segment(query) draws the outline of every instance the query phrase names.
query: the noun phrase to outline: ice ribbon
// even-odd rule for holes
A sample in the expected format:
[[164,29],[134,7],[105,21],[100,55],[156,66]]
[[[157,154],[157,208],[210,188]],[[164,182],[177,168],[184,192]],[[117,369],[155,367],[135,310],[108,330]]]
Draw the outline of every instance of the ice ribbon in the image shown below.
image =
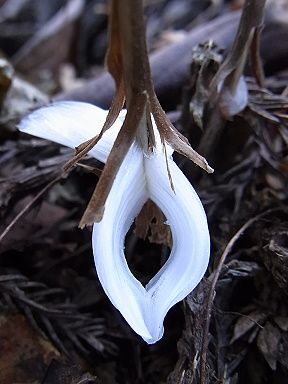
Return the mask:
[[[172,191],[168,175],[165,155],[156,129],[156,148],[150,156],[145,155],[136,142],[132,144],[117,174],[106,202],[103,220],[94,224],[92,239],[94,257],[97,273],[104,290],[114,306],[118,309],[134,331],[150,344],[157,342],[163,335],[163,321],[170,308],[189,294],[201,280],[208,265],[210,250],[210,239],[205,213],[198,195],[171,157],[173,150],[167,146],[168,165],[176,191]],[[149,199],[153,200],[165,215],[171,228],[173,244],[169,259],[145,287],[133,276],[127,264],[124,253],[124,239],[132,223],[144,204]],[[27,116],[19,125],[20,130],[29,134],[54,141],[72,148],[89,139],[99,133],[105,120],[107,112],[89,104],[77,102],[61,102],[38,110]],[[106,132],[100,142],[90,151],[90,155],[105,163],[122,123],[119,117],[114,125]]]

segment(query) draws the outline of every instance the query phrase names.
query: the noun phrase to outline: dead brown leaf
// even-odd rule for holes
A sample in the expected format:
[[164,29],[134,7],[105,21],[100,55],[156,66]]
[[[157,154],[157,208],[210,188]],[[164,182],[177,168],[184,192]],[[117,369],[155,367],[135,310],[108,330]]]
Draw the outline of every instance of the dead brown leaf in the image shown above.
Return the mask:
[[47,367],[53,358],[59,357],[59,352],[54,348],[50,342],[44,339],[32,329],[27,320],[23,315],[15,314],[0,316],[0,342],[1,348],[0,371],[0,378],[1,384],[22,383],[31,383],[36,381],[41,382]]
[[141,211],[137,217],[135,221],[135,233],[139,238],[144,239],[148,238],[150,242],[158,244],[164,244],[171,248],[172,244],[172,236],[170,228],[165,222],[166,220],[165,216],[162,212],[152,200],[148,200],[143,207]]
[[209,173],[213,173],[213,169],[209,165],[204,157],[203,157],[193,149],[186,138],[179,132],[176,129],[173,125],[168,119],[159,102],[155,94],[154,94],[151,101],[151,107],[154,118],[162,140],[163,142],[165,141],[175,150],[181,154],[185,156],[191,160],[200,167]]
[[267,322],[262,330],[261,330],[257,339],[257,345],[260,351],[262,352],[263,356],[269,365],[272,370],[275,370],[277,365],[277,361],[279,349],[279,345],[281,337],[281,333],[279,329],[270,322]]
[[255,327],[260,326],[259,322],[266,318],[266,314],[257,310],[255,310],[244,316],[240,316],[237,321],[234,327],[233,336],[231,340],[231,344],[240,338]]

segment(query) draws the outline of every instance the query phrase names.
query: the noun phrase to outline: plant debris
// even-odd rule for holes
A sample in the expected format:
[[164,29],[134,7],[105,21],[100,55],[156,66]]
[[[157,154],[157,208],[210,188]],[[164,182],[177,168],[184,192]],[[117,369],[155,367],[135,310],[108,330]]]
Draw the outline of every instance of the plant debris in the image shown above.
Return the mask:
[[[205,278],[187,298],[170,312],[165,321],[165,337],[158,343],[149,347],[132,332],[118,313],[108,302],[95,273],[88,229],[81,231],[77,226],[99,177],[104,171],[96,160],[85,156],[64,179],[62,168],[73,156],[72,152],[48,141],[32,139],[16,131],[15,123],[29,111],[51,99],[74,99],[93,102],[108,109],[114,93],[113,83],[104,69],[104,58],[108,42],[107,23],[109,8],[106,0],[45,2],[2,0],[0,4],[0,125],[0,237],[0,343],[2,350],[0,361],[0,384],[21,383],[25,384],[102,383],[114,384],[155,383],[209,384],[218,383],[286,383],[288,372],[288,191],[288,90],[287,5],[285,1],[269,0],[265,10],[263,31],[259,28],[262,18],[254,19],[253,57],[248,58],[245,67],[234,56],[233,69],[241,64],[248,93],[247,107],[231,118],[211,109],[211,81],[219,79],[219,70],[229,59],[244,1],[232,0],[222,1],[170,0],[145,2],[148,47],[156,93],[164,109],[173,115],[173,123],[197,151],[204,155],[215,170],[214,175],[207,175],[182,156],[175,155],[176,161],[200,195],[208,217],[212,243],[211,261]],[[135,222],[135,228],[126,235],[125,255],[130,268],[142,282],[148,279],[166,262],[171,235],[164,216],[149,202]],[[66,65],[72,70],[71,88],[62,88]],[[166,47],[163,36],[171,31],[179,36]],[[254,0],[254,6],[263,2]]]

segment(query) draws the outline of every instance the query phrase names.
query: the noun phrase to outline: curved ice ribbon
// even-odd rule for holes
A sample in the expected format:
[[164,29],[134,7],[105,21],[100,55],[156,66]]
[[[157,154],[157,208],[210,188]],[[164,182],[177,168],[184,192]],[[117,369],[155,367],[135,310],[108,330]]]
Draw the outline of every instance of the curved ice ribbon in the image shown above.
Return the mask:
[[[107,295],[113,304],[118,309],[134,331],[140,335],[147,343],[153,344],[163,336],[163,321],[170,308],[189,294],[203,277],[209,261],[210,247],[210,240],[206,217],[201,201],[190,183],[172,159],[173,150],[167,145],[168,165],[173,182],[175,193],[171,188],[165,155],[156,130],[156,149],[147,157],[136,142],[132,144],[117,174],[106,202],[102,221],[94,224],[92,239],[94,258],[98,277]],[[147,199],[151,199],[164,213],[171,228],[173,243],[169,259],[145,287],[136,279],[129,269],[124,254],[124,239],[133,221],[140,211]],[[24,119],[18,127],[21,131],[57,142],[71,147],[75,147],[99,133],[103,125],[107,112],[89,104],[77,102],[61,102],[34,112]],[[122,123],[119,117],[116,122],[104,135],[100,142],[90,151],[90,155],[101,161],[105,162]]]
[[223,87],[223,82],[219,87],[220,96],[219,103],[221,110],[225,115],[227,117],[231,117],[239,113],[245,109],[248,103],[248,90],[247,85],[243,76],[241,76],[235,90],[233,94],[228,87]]

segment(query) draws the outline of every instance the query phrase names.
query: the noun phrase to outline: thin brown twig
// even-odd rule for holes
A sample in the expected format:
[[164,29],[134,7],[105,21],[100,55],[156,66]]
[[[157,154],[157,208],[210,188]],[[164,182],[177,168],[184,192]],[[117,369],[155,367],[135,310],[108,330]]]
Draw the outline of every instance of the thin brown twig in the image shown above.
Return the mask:
[[[234,311],[226,311],[216,308],[217,311],[222,314],[234,315],[240,317],[246,318],[247,319],[256,325],[260,328],[263,329],[264,327],[258,321],[254,320],[251,316],[244,314],[240,312]],[[215,305],[214,306],[215,308]]]
[[25,206],[14,218],[1,234],[0,237],[0,243],[6,236],[15,225],[31,208],[37,201],[40,197],[41,197],[55,184],[63,178],[63,173],[61,173],[61,175],[56,177],[56,178],[49,182],[38,194],[34,196],[32,200],[28,203]]
[[205,322],[202,341],[202,347],[200,359],[200,384],[206,384],[207,369],[207,354],[209,343],[209,337],[208,339],[210,325],[211,315],[213,302],[216,294],[215,290],[216,286],[218,280],[224,264],[227,257],[231,251],[235,244],[243,233],[245,231],[254,223],[259,220],[263,217],[270,213],[275,212],[280,210],[280,208],[273,208],[275,209],[270,209],[248,220],[236,233],[230,240],[226,246],[221,256],[217,267],[215,271],[211,274],[210,279],[212,279],[210,290],[207,302],[207,307],[206,311]]
[[98,379],[97,378],[96,376],[92,376],[94,377],[87,378],[87,377],[83,379],[82,379],[78,382],[75,384],[82,384],[92,382],[93,379],[93,381]]

